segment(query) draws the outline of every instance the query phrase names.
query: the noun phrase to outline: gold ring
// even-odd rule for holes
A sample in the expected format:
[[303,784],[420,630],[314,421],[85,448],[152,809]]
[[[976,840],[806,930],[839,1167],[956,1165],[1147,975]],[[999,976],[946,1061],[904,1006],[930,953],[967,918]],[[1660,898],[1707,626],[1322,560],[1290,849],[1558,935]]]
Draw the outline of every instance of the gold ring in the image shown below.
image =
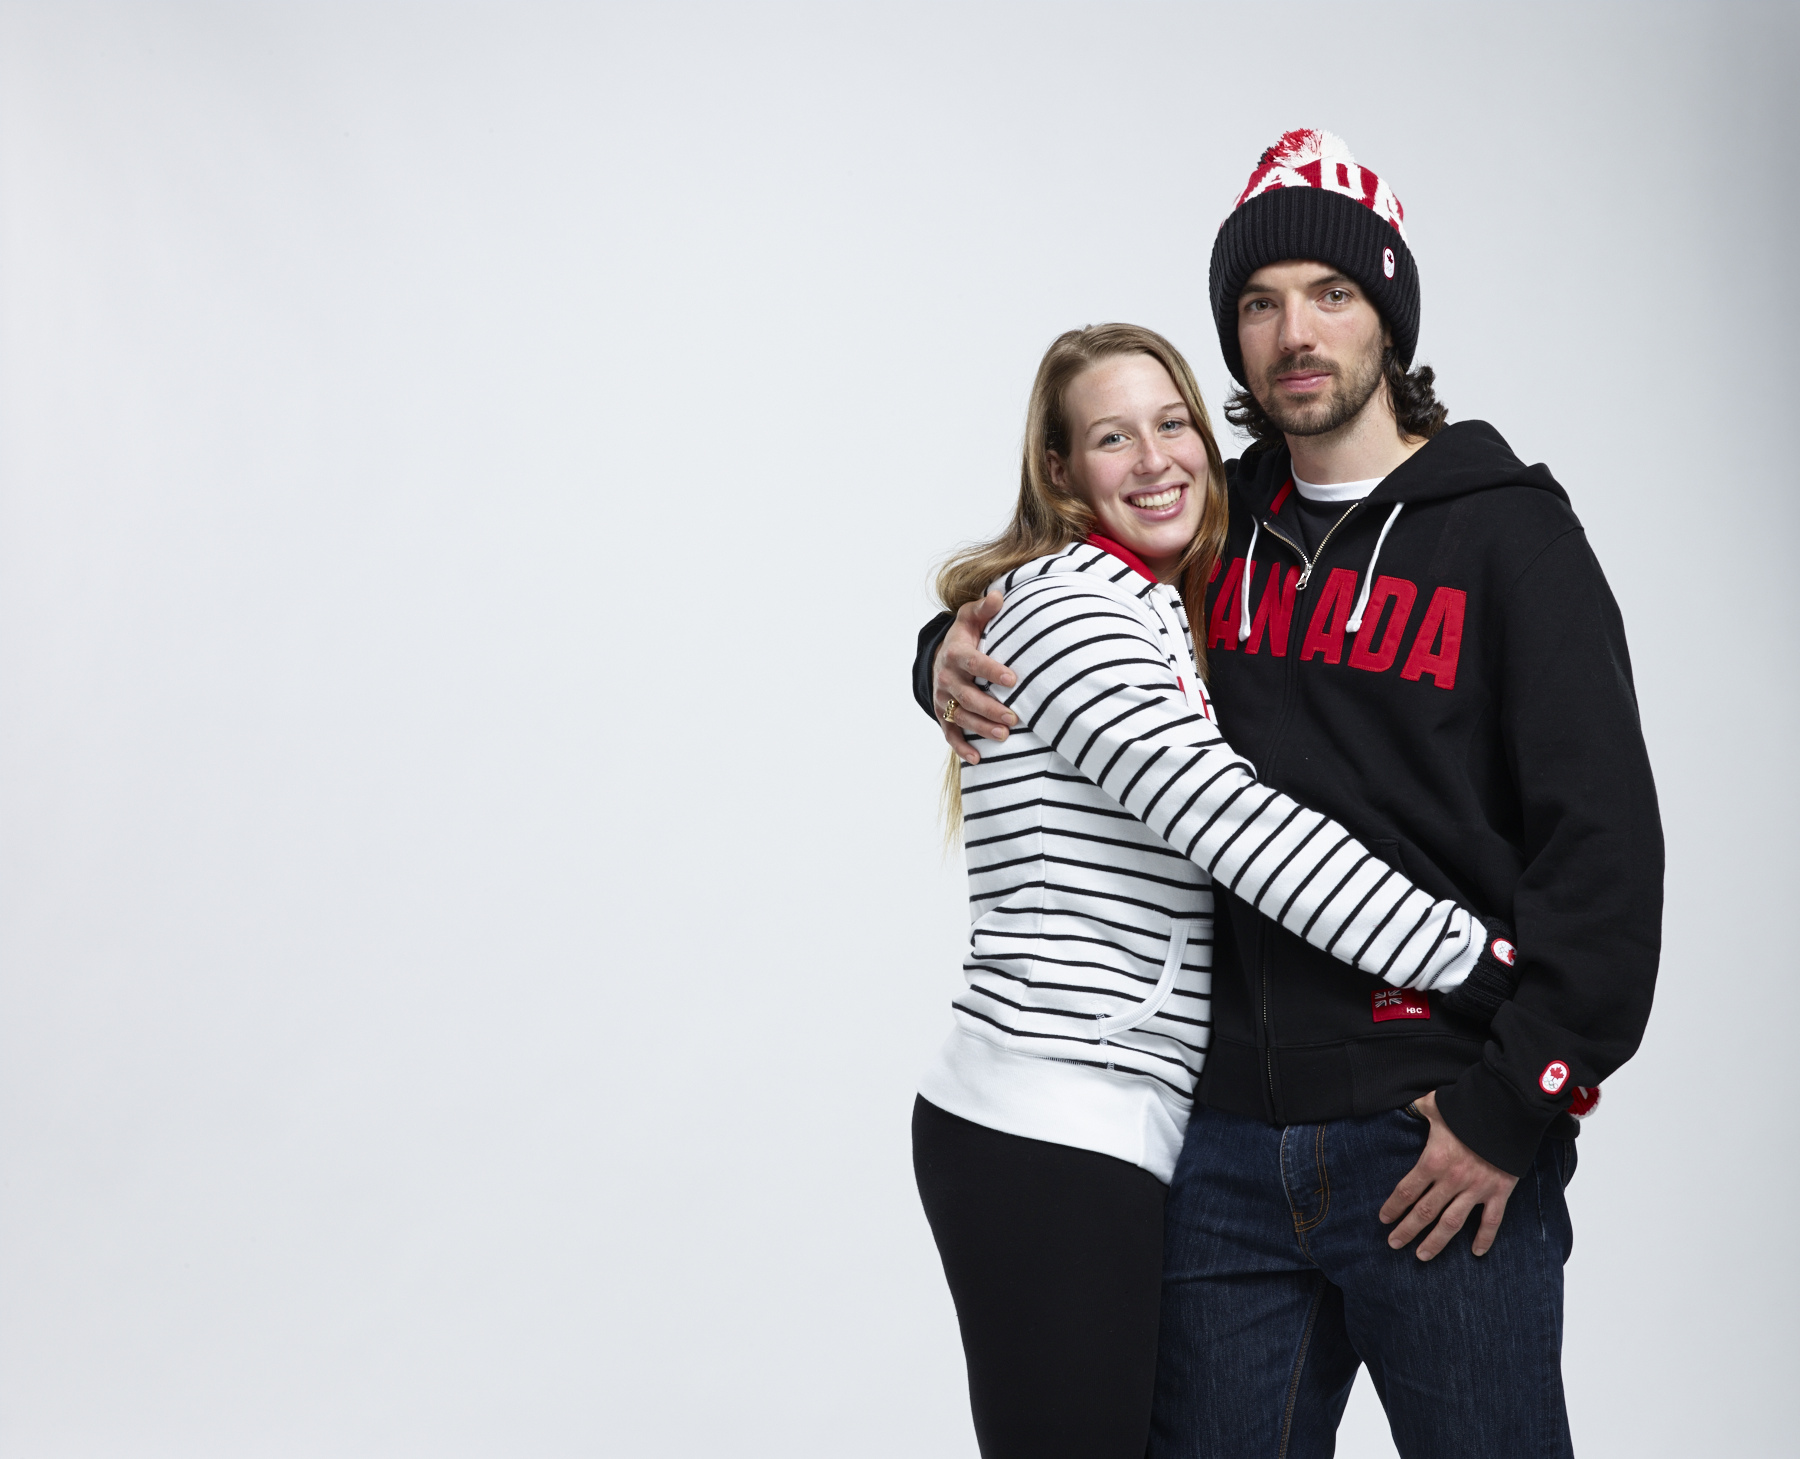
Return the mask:
[[954,725],[958,706],[955,696],[950,696],[947,700],[942,717],[946,724]]

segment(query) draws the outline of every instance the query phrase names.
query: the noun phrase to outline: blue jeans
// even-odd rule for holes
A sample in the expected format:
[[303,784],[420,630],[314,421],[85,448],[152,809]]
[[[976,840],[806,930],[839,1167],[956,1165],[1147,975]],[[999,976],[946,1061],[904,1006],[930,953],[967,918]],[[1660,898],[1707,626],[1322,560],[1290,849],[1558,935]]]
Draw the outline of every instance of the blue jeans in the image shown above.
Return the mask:
[[1424,1150],[1428,1125],[1406,1109],[1312,1125],[1280,1126],[1196,1108],[1166,1206],[1164,1289],[1150,1459],[1313,1459],[1334,1454],[1335,1435],[1359,1365],[1367,1363],[1402,1459],[1551,1459],[1572,1455],[1561,1377],[1562,1273],[1573,1239],[1563,1190],[1576,1165],[1573,1142],[1547,1138],[1509,1200],[1495,1244],[1481,1259],[1470,1254],[1477,1216],[1429,1263],[1389,1248],[1376,1212]]

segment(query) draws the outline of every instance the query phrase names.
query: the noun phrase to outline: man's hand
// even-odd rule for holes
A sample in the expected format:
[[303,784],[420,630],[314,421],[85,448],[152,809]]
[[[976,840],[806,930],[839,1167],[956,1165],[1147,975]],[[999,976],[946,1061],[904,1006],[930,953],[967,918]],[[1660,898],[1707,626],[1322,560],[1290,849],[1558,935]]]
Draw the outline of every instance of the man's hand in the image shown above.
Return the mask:
[[[968,734],[1003,742],[1018,717],[975,684],[977,676],[1001,687],[1011,687],[1016,678],[1005,665],[979,652],[982,632],[1001,608],[1004,597],[996,590],[983,599],[961,606],[938,652],[933,667],[933,701],[945,739],[960,759],[970,766],[979,762],[979,753],[969,741]],[[953,722],[944,722],[945,707],[952,697],[957,707]]]
[[1378,1214],[1384,1225],[1405,1217],[1387,1239],[1390,1247],[1399,1251],[1429,1227],[1433,1227],[1416,1250],[1419,1260],[1430,1260],[1450,1242],[1476,1206],[1483,1207],[1482,1221],[1473,1241],[1473,1254],[1479,1258],[1491,1248],[1503,1219],[1505,1204],[1519,1180],[1480,1157],[1460,1141],[1439,1114],[1434,1091],[1417,1100],[1415,1107],[1428,1120],[1430,1128],[1426,1148],[1413,1170],[1398,1184]]

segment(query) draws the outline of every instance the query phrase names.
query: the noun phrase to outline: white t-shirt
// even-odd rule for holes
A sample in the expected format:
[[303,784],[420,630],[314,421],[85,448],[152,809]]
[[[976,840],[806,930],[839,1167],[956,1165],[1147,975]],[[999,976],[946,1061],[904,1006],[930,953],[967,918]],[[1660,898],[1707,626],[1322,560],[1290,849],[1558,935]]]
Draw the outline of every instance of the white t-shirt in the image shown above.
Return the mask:
[[1375,489],[1386,477],[1336,484],[1322,485],[1306,482],[1295,473],[1293,479],[1295,488],[1301,496],[1310,501],[1324,503],[1348,503],[1362,499]]
[[1376,488],[1385,477],[1352,482],[1323,485],[1306,482],[1295,475],[1293,479],[1299,500],[1292,505],[1288,527],[1296,529],[1306,552],[1316,552],[1327,535],[1353,506]]

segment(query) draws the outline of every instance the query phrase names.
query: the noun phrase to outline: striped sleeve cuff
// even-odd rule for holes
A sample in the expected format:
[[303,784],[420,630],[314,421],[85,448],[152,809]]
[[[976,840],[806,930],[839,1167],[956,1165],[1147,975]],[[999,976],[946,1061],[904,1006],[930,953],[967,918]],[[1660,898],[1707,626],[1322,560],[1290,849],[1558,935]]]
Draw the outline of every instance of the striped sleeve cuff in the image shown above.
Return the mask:
[[1444,1003],[1448,1009],[1484,1024],[1489,1023],[1502,1004],[1512,997],[1520,980],[1519,956],[1509,928],[1497,921],[1489,921],[1483,930],[1485,934],[1467,971],[1453,987],[1442,981],[1436,986],[1446,993]]

